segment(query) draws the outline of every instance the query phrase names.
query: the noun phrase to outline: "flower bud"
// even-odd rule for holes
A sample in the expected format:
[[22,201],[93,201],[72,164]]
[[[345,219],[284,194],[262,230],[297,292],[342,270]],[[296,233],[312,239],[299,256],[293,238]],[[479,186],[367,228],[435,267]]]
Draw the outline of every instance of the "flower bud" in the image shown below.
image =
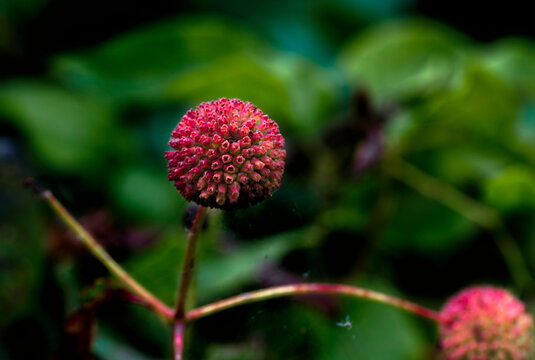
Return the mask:
[[169,143],[173,150],[166,152],[165,158],[168,160],[169,180],[174,181],[175,188],[189,201],[194,201],[201,205],[225,209],[244,208],[270,197],[275,190],[279,188],[285,164],[284,139],[279,131],[278,125],[260,110],[250,103],[239,100],[223,98],[215,101],[201,103],[196,109],[188,111],[173,131]]
[[496,360],[500,359],[523,360],[530,359],[533,342],[533,319],[526,311],[523,303],[515,298],[507,290],[486,286],[467,288],[453,297],[446,303],[441,312],[440,339],[444,360]]

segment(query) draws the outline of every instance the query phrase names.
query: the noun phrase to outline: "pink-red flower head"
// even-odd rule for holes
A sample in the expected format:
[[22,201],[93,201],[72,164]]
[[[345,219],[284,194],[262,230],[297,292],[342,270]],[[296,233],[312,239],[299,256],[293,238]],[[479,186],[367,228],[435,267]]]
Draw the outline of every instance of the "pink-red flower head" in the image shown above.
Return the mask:
[[279,188],[284,169],[286,153],[283,149],[285,142],[279,131],[278,125],[260,110],[250,103],[235,99],[224,98],[214,101],[201,103],[195,110],[189,110],[172,132],[169,144],[174,150],[166,152],[165,156],[168,161],[169,180],[174,182],[176,188],[189,201],[194,201],[204,206],[226,209],[247,207],[271,196],[273,191]]
[[533,319],[526,311],[523,303],[515,298],[507,290],[486,286],[467,288],[451,298],[445,305],[441,312],[440,338],[444,359],[449,360],[493,360],[498,359],[509,360],[525,360],[530,358],[533,342]]

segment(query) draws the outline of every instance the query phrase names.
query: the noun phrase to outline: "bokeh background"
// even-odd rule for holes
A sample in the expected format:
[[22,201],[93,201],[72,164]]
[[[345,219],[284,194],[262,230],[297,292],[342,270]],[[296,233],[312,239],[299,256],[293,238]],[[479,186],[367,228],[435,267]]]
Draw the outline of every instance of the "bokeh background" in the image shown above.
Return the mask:
[[[109,274],[77,242],[48,208],[21,186],[25,176],[33,176],[54,193],[135,277],[170,305],[174,302],[188,224],[192,211],[168,181],[163,155],[172,129],[187,110],[202,101],[231,96],[251,101],[279,123],[287,142],[288,161],[281,189],[269,200],[247,210],[231,212],[212,211],[200,245],[197,294],[200,305],[248,290],[300,281],[330,281],[362,286],[397,295],[438,310],[450,295],[472,284],[492,284],[509,288],[532,309],[535,304],[535,84],[535,3],[517,0],[469,8],[463,1],[399,0],[265,1],[133,1],[1,0],[0,5],[0,347],[0,359],[170,359],[172,351],[170,330],[148,310],[116,301],[104,302],[90,285]],[[248,305],[195,322],[189,351],[191,359],[386,359],[436,359],[438,350],[436,327],[422,319],[380,305],[334,297],[298,297]],[[85,304],[86,314],[71,326],[80,337],[64,335],[66,318]],[[90,322],[96,313],[94,342],[88,346]],[[354,326],[350,330],[336,325],[348,316]]]

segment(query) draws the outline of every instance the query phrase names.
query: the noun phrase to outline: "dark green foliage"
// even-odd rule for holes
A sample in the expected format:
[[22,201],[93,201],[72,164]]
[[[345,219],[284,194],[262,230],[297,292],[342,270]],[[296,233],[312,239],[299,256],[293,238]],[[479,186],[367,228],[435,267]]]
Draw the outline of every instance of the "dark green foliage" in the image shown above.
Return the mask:
[[[202,304],[263,286],[302,281],[330,281],[370,287],[439,308],[447,296],[472,282],[505,285],[533,303],[535,285],[523,286],[509,271],[517,265],[504,258],[494,239],[506,229],[521,248],[531,272],[535,267],[535,44],[530,40],[509,38],[483,45],[444,25],[422,19],[395,19],[362,28],[363,17],[382,18],[407,2],[392,0],[387,12],[361,1],[358,6],[341,1],[323,5],[315,18],[282,4],[297,31],[283,31],[289,22],[260,6],[248,22],[237,7],[231,16],[204,15],[173,17],[125,32],[98,45],[53,55],[43,75],[2,81],[0,87],[0,145],[0,337],[0,359],[47,358],[59,348],[63,322],[80,304],[79,291],[104,272],[57,225],[48,212],[36,211],[35,203],[20,185],[25,174],[35,176],[80,218],[98,209],[111,212],[122,226],[110,230],[108,248],[140,282],[170,305],[175,299],[187,236],[181,220],[186,203],[167,180],[164,156],[170,132],[185,112],[199,103],[221,97],[237,97],[254,103],[279,124],[287,143],[288,159],[281,189],[270,199],[252,208],[228,213],[213,211],[199,247],[197,297]],[[201,359],[375,359],[431,359],[436,345],[435,328],[406,314],[379,305],[330,297],[298,297],[245,306],[201,320],[193,327],[190,353]],[[169,329],[145,309],[129,307],[104,309],[98,316],[93,355],[100,359],[142,359],[171,358]],[[30,325],[51,339],[30,355],[26,339],[12,340]],[[377,158],[355,172],[356,150],[369,139],[376,141]],[[389,165],[401,161],[411,164],[437,187],[388,170]],[[472,200],[484,212],[476,214],[447,197],[453,192]],[[135,231],[156,233],[154,241],[136,241]],[[354,327],[350,330],[335,325],[348,315]],[[498,226],[476,220],[500,217]],[[340,27],[326,22],[333,17],[340,21]],[[256,18],[262,18],[267,26],[259,27]]]

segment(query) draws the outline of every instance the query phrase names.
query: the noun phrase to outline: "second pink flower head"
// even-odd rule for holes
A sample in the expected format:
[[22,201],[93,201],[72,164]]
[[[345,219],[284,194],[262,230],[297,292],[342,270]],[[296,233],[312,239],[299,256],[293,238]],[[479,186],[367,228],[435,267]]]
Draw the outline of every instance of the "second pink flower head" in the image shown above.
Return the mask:
[[524,304],[513,296],[506,290],[488,286],[480,286],[465,289],[450,299],[444,307],[441,313],[442,320],[440,330],[441,344],[445,360],[525,360],[530,359],[533,343],[533,321],[531,315],[526,312]]

